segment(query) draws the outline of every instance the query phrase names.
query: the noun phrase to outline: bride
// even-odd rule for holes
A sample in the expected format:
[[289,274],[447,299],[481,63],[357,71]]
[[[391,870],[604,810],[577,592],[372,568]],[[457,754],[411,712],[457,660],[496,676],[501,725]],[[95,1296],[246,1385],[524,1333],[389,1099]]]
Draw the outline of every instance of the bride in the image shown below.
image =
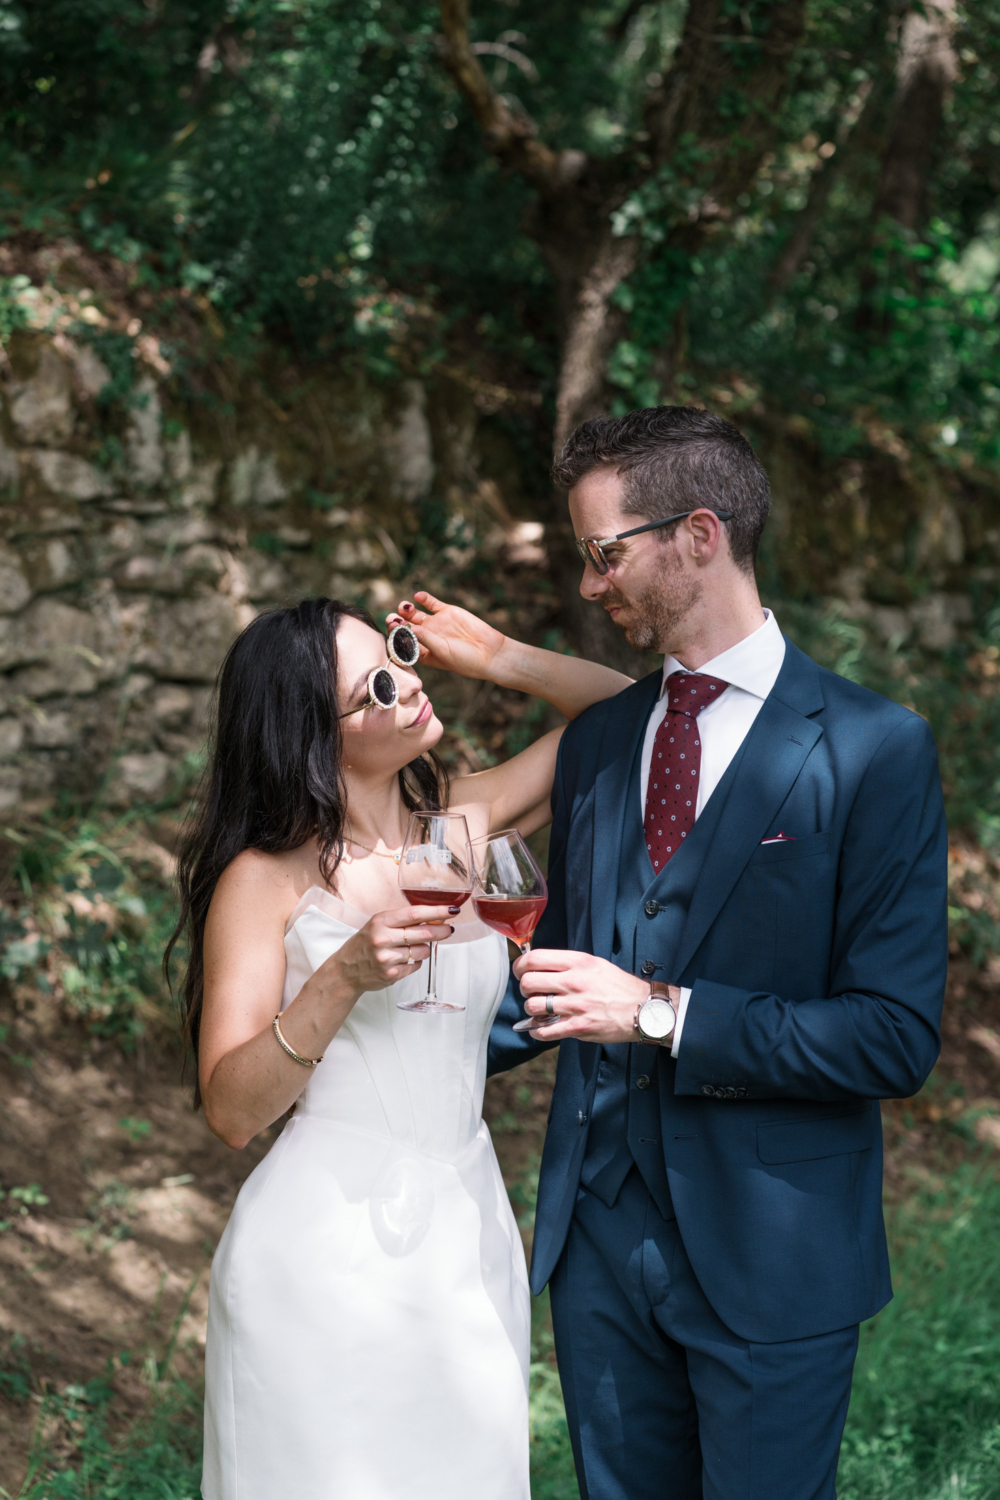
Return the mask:
[[[397,860],[411,810],[442,808],[464,813],[472,838],[512,826],[529,835],[548,821],[559,729],[498,767],[448,781],[432,750],[443,732],[415,669],[388,664],[386,639],[361,609],[326,598],[260,616],[235,641],[221,671],[214,752],[203,809],[181,855],[182,930],[188,935],[187,1033],[198,1059],[199,1090],[210,1129],[236,1149],[294,1108],[293,1116],[240,1193],[212,1266],[207,1356],[204,1500],[529,1500],[527,1390],[529,1299],[522,1247],[481,1110],[489,1030],[510,972],[505,942],[476,921],[472,908],[410,907],[399,898]],[[402,606],[420,641],[420,661],[543,697],[569,718],[628,685],[628,679],[595,664],[522,646],[459,609],[418,593],[419,608]],[[430,1015],[399,1010],[396,999],[417,993],[431,939],[442,939],[440,985],[465,1011]],[[390,672],[399,696],[387,710],[373,699],[375,669]]]

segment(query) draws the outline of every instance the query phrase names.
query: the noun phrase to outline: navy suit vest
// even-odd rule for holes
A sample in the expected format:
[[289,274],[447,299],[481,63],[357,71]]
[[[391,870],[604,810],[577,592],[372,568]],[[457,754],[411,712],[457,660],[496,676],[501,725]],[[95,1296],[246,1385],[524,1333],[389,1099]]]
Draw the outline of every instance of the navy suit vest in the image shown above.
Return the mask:
[[[645,844],[640,779],[644,727],[634,753],[627,796],[615,902],[615,926],[612,961],[627,972],[676,984],[675,965],[693,892],[705,854],[715,832],[735,766],[730,767],[681,849],[658,875],[653,872]],[[675,1218],[665,1163],[662,1131],[661,1090],[673,1093],[676,1064],[668,1049],[637,1043],[602,1047],[580,1182],[611,1208],[632,1165],[637,1166],[663,1218]]]

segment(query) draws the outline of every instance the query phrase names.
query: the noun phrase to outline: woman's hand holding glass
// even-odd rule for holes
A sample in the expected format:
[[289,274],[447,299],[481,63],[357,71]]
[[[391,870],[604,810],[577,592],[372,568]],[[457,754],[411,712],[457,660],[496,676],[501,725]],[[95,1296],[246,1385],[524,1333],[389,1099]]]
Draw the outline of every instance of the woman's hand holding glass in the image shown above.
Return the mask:
[[453,924],[442,919],[440,905],[406,906],[377,913],[326,962],[337,969],[344,982],[358,994],[382,989],[415,972],[430,955],[430,942],[447,939],[454,931]]
[[494,660],[507,638],[499,631],[461,607],[442,603],[424,590],[414,594],[415,603],[403,601],[398,614],[387,615],[387,628],[400,622],[412,626],[421,646],[420,665],[448,670],[458,674],[478,679],[487,678]]

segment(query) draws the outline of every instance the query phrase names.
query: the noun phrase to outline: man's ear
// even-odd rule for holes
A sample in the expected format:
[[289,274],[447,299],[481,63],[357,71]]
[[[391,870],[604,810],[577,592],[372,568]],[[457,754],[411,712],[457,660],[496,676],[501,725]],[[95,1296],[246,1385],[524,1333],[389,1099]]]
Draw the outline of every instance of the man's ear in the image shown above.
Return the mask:
[[713,511],[706,509],[698,509],[685,519],[684,526],[690,539],[691,554],[696,563],[703,566],[712,560],[721,549],[728,550],[728,544],[723,525]]

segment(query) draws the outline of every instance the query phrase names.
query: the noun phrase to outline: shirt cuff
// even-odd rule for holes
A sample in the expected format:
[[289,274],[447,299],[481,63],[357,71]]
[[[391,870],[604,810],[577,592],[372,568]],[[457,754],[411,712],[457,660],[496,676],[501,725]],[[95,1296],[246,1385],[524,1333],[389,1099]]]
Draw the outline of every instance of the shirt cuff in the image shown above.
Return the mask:
[[674,1059],[678,1056],[682,1032],[689,1002],[692,992],[690,988],[681,988],[671,1050],[671,1055]]

